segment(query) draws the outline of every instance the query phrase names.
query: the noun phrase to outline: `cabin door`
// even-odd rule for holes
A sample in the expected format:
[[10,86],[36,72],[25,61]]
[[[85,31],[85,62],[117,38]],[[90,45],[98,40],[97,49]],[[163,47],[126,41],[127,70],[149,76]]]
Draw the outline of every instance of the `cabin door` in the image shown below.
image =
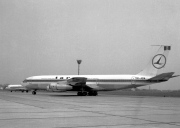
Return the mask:
[[135,77],[132,77],[131,82],[132,85],[135,85],[136,83]]

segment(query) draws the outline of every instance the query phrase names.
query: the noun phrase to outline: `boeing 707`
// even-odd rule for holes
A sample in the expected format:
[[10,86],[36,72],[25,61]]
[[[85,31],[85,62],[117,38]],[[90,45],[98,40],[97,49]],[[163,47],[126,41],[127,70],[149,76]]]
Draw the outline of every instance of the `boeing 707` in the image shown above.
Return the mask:
[[94,96],[98,95],[98,91],[109,91],[125,89],[130,88],[134,88],[147,85],[154,84],[167,81],[171,78],[179,76],[180,75],[174,75],[173,77],[174,72],[163,73],[159,74],[159,70],[160,71],[165,67],[167,60],[168,55],[170,50],[171,50],[171,46],[167,46],[161,45],[157,52],[153,55],[148,64],[141,72],[135,75],[50,75],[34,76],[26,78],[23,82],[24,84],[25,82],[27,90],[32,90],[32,94],[35,95],[37,90],[46,90],[56,92],[73,91],[77,91],[77,95],[80,96]]

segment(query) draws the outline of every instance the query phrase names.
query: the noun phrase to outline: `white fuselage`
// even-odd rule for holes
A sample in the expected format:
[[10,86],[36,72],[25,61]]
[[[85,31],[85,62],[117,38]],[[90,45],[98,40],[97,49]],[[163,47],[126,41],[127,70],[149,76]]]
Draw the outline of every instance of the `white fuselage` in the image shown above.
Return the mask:
[[76,77],[82,77],[87,78],[86,85],[94,90],[99,91],[103,91],[118,90],[128,88],[133,88],[141,86],[145,86],[146,85],[154,83],[147,80],[151,77],[135,75],[45,75],[43,76],[36,76],[30,77],[24,80],[23,82],[26,83],[26,87],[30,89],[38,90],[39,89],[47,89],[47,86],[52,83],[56,83],[64,81],[66,81],[69,79]]
[[9,85],[4,89],[12,91],[22,91],[25,90],[23,91],[27,90],[24,86],[20,85]]

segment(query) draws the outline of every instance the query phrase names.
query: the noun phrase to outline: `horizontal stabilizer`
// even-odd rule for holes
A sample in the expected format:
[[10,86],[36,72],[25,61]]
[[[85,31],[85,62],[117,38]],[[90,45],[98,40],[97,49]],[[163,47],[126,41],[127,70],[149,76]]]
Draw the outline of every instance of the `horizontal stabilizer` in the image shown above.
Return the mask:
[[163,73],[149,79],[147,80],[167,80],[173,77],[172,74],[173,76],[174,72],[170,72],[168,73]]
[[172,78],[176,77],[180,76],[180,75],[176,75],[174,76],[170,77]]
[[4,84],[6,85],[0,85],[0,89],[4,90],[7,86],[8,87],[9,84]]

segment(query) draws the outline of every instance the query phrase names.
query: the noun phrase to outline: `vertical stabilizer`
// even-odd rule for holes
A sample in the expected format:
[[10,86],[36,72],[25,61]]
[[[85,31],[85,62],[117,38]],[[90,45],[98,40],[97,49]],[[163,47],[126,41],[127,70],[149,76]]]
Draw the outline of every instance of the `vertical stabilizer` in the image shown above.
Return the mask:
[[161,45],[157,52],[155,52],[157,53],[153,55],[148,64],[146,68],[136,75],[148,76],[153,77],[157,75],[158,71],[162,70],[163,68],[166,64],[168,55],[170,50],[171,50],[171,46],[165,46]]

